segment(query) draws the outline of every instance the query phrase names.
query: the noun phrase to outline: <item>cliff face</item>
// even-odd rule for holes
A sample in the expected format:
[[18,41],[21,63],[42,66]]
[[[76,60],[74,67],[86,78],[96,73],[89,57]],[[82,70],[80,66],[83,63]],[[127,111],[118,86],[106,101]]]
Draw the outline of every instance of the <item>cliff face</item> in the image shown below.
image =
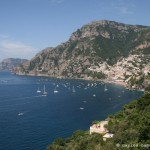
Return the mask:
[[103,20],[99,21],[93,22],[82,27],[72,34],[67,42],[61,44],[54,48],[47,48],[33,58],[21,67],[16,69],[16,74],[38,75],[58,77],[77,78],[96,79],[107,78],[115,80],[120,80],[128,82],[133,75],[137,76],[141,74],[148,74],[150,71],[150,58],[150,27],[144,26],[134,25],[130,25],[119,23],[112,21]]
[[12,58],[6,58],[8,59],[4,59],[1,63],[0,61],[0,70],[13,70],[14,68],[27,61],[26,59]]

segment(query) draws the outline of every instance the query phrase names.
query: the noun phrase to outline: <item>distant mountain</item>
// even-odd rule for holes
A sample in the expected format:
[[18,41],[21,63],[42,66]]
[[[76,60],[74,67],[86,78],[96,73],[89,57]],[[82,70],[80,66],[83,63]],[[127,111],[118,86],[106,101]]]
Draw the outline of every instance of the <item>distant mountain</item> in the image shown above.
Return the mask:
[[150,26],[133,25],[129,25],[112,21],[103,20],[101,21],[96,21],[89,24],[85,25],[72,34],[67,42],[61,44],[54,48],[47,48],[45,49],[34,57],[24,65],[16,69],[16,73],[19,74],[34,75],[55,77],[66,78],[71,78],[94,79],[104,79],[104,78],[115,81],[119,81],[124,82],[131,86],[136,86],[142,80],[143,76],[150,74]]
[[26,59],[12,58],[6,58],[8,59],[4,59],[1,63],[0,61],[0,70],[11,70],[16,67],[22,64],[28,60]]

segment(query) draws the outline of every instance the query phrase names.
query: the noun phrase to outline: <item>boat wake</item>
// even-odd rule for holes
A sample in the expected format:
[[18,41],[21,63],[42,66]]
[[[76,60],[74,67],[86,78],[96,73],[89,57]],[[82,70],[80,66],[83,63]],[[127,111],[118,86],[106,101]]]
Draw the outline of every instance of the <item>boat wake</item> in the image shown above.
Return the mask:
[[42,97],[42,95],[37,95],[39,96],[35,96],[25,97],[18,97],[20,98],[10,99],[13,100],[17,100],[20,99],[18,100],[23,99],[28,99],[38,97]]
[[20,97],[13,98],[11,99],[10,97],[8,101],[8,98],[2,101],[0,101],[1,102],[5,102],[14,100],[13,101],[15,100],[28,99],[39,97],[42,97],[42,95],[39,95],[37,96],[24,97]]

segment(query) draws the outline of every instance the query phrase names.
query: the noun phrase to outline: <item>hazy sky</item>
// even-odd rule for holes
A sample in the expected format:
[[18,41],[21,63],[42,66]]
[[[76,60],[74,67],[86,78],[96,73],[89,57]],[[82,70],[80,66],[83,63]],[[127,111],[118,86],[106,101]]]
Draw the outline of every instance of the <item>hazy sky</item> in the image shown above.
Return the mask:
[[150,17],[149,19],[150,11],[150,0],[0,0],[0,61],[5,58],[11,57],[16,58],[26,58],[30,59],[38,52],[43,49],[47,47],[53,47],[59,44],[68,40],[72,32],[76,31],[79,28],[86,24],[96,20],[109,20],[116,21],[129,24],[137,24],[150,26]]

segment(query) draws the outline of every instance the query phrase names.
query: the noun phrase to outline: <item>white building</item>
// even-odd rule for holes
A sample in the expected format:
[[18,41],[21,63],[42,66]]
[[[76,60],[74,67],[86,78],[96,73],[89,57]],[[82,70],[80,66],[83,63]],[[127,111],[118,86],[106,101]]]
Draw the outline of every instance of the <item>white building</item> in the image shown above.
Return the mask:
[[108,133],[106,133],[103,137],[103,141],[105,141],[109,138],[113,138],[114,134]]

